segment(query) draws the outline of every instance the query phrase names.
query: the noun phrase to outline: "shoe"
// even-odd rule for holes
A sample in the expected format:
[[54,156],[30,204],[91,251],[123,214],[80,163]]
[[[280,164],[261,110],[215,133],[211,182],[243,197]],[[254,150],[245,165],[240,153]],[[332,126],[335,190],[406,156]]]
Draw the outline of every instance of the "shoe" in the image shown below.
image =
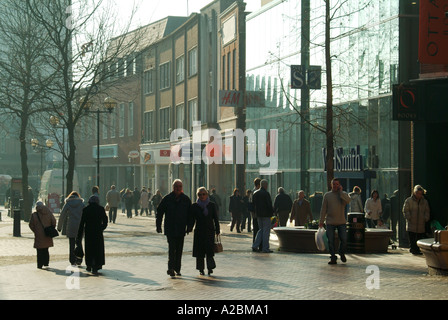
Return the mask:
[[170,269],[168,271],[167,269],[167,274],[171,276],[171,277],[175,277],[175,273],[174,270]]
[[200,275],[205,275],[204,270],[201,270],[199,271]]
[[255,252],[260,252],[260,250],[256,248],[253,248],[252,246],[252,251]]
[[214,272],[213,271],[212,269],[208,269],[208,275],[210,275]]
[[333,264],[337,264],[337,259],[336,258],[332,258],[328,263],[328,264],[333,265]]
[[260,251],[263,253],[273,253],[273,251],[271,250],[268,250],[264,251]]
[[181,275],[180,271],[175,271],[175,273],[177,276],[181,276]]
[[344,254],[341,254],[340,257],[341,261],[345,263],[347,260]]

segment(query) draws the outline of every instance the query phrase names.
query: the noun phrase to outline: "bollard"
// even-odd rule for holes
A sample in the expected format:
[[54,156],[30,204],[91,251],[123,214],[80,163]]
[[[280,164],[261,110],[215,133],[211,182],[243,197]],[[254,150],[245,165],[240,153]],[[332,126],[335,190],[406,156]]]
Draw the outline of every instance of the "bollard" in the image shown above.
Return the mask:
[[13,236],[16,237],[21,237],[21,210],[19,209],[14,209],[14,219],[13,232]]

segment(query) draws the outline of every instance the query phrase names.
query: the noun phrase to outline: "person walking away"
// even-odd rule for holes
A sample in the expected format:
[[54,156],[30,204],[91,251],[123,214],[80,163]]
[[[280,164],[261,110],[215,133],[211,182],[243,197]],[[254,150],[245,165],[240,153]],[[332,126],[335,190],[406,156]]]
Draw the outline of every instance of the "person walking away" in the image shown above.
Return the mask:
[[355,212],[364,213],[364,207],[362,203],[361,189],[359,186],[355,186],[353,189],[353,191],[349,193],[349,195],[351,199],[351,201],[349,205],[350,207],[350,212]]
[[[194,231],[193,250],[192,254],[196,259],[196,269],[199,270],[200,274],[204,276],[204,270],[206,265],[208,271],[208,275],[212,274],[214,269],[216,268],[216,263],[214,259],[214,249],[215,235],[220,235],[220,228],[217,205],[210,200],[208,193],[205,187],[202,187],[197,190],[197,201],[191,205],[192,219],[187,232],[191,232],[194,226]],[[207,261],[205,265],[204,259]]]
[[153,205],[152,207],[152,202],[151,200],[153,195],[152,194],[151,188],[148,188],[148,205],[149,215],[152,215],[152,211]]
[[107,228],[108,220],[104,207],[100,206],[98,197],[94,195],[89,198],[87,206],[83,210],[76,241],[77,245],[81,245],[84,237],[84,246],[86,269],[89,272],[96,275],[102,268],[105,263],[105,250],[103,232]]
[[251,233],[252,218],[251,220],[250,208],[251,204],[249,203],[252,193],[253,192],[249,189],[246,190],[246,194],[243,198],[243,202],[244,204],[243,213],[241,227],[241,231],[243,231],[246,227],[246,223],[247,225],[247,231]]
[[157,208],[160,203],[162,200],[162,195],[159,189],[157,189],[155,194],[154,195],[151,199],[152,205],[153,205],[155,214],[157,213]]
[[111,222],[115,224],[117,215],[118,205],[119,207],[121,197],[115,185],[111,185],[111,189],[106,193],[106,200],[109,206],[109,223],[112,223]]
[[220,196],[216,193],[216,189],[214,188],[211,189],[211,194],[209,195],[210,201],[214,202],[216,204],[216,208],[218,213],[218,217],[221,210],[222,202]]
[[382,206],[378,191],[374,189],[371,193],[371,197],[370,198],[366,200],[364,211],[365,209],[365,213],[366,225],[369,228],[373,228],[377,225],[378,221],[381,217],[382,213]]
[[253,243],[252,250],[259,253],[259,246],[262,245],[262,249],[261,252],[266,253],[273,253],[269,246],[269,239],[271,227],[271,218],[274,214],[271,197],[267,190],[268,184],[268,180],[262,179],[260,185],[260,189],[255,192],[254,191],[253,200],[255,212],[258,222],[259,229],[256,236],[255,242]]
[[156,229],[158,233],[162,233],[162,221],[164,221],[164,233],[167,238],[168,246],[168,267],[167,274],[173,277],[176,275],[181,275],[181,261],[185,236],[187,231],[188,224],[191,220],[191,201],[189,197],[183,193],[183,185],[181,180],[177,179],[173,181],[173,191],[164,197],[157,208],[156,221]]
[[286,226],[291,210],[293,203],[289,195],[285,193],[284,188],[280,187],[278,189],[278,193],[275,198],[274,201],[274,212],[277,216],[279,219],[279,226],[283,227]]
[[241,232],[240,228],[242,217],[242,216],[244,209],[244,204],[239,192],[240,191],[236,188],[235,188],[232,196],[230,196],[229,208],[229,212],[231,213],[232,220],[230,229],[231,233],[236,225],[237,234]]
[[416,185],[413,190],[412,195],[405,200],[403,207],[403,214],[406,221],[406,231],[408,232],[410,244],[410,252],[415,255],[420,255],[422,254],[417,244],[417,241],[423,238],[425,234],[425,223],[429,221],[430,217],[430,210],[428,202],[425,198],[426,190],[420,185]]
[[331,182],[331,190],[323,195],[319,226],[320,229],[326,222],[326,234],[328,239],[328,243],[330,255],[330,260],[329,264],[337,264],[337,258],[335,254],[335,249],[334,245],[335,239],[335,230],[337,230],[339,239],[339,249],[338,251],[342,262],[347,262],[345,255],[347,243],[345,209],[346,205],[350,203],[351,199],[345,191],[344,193],[342,186],[338,178],[334,178]]
[[130,189],[128,188],[127,188],[125,193],[123,196],[123,200],[125,204],[127,218],[132,218],[132,210],[134,206],[134,198],[132,193]]
[[381,221],[382,219],[383,223],[387,224],[389,223],[391,206],[390,203],[390,199],[386,193],[385,192],[383,200],[382,198],[381,200],[382,210]]
[[37,268],[42,269],[44,266],[48,268],[50,257],[49,252],[49,248],[54,246],[53,239],[45,235],[44,228],[51,225],[56,226],[56,220],[51,210],[40,201],[38,201],[35,208],[36,210],[31,216],[29,224],[29,228],[33,231],[34,235],[34,247],[37,253]]
[[140,216],[142,216],[144,211],[145,211],[147,217],[149,215],[148,210],[149,199],[149,195],[146,189],[146,187],[143,187],[140,196],[140,208],[141,208],[140,212]]
[[66,224],[66,235],[69,240],[69,261],[72,266],[77,266],[81,265],[82,261],[75,256],[74,252],[76,243],[76,239],[82,215],[83,208],[85,207],[84,203],[84,199],[82,199],[77,191],[72,191],[66,199],[60,215],[58,221],[57,228],[60,232]]
[[133,193],[133,205],[135,212],[135,216],[138,216],[139,207],[140,199],[141,195],[140,192],[137,187],[135,187]]
[[295,226],[305,226],[307,223],[312,221],[313,219],[310,202],[306,199],[305,198],[305,194],[303,190],[298,191],[298,197],[294,202],[291,211],[290,218],[290,222],[294,221]]

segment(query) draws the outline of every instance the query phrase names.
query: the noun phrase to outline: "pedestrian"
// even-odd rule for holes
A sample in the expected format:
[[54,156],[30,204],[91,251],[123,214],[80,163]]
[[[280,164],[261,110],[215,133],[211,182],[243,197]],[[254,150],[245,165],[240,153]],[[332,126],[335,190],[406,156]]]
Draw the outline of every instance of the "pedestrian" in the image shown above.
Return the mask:
[[127,218],[132,218],[132,210],[134,206],[134,198],[132,193],[130,189],[128,188],[127,187],[126,191],[123,196],[123,201],[125,205],[126,212]]
[[283,227],[286,226],[291,210],[293,203],[290,196],[286,194],[283,187],[279,187],[278,192],[274,200],[274,212],[278,218],[279,220],[279,226]]
[[420,185],[416,185],[413,190],[412,195],[405,200],[403,208],[403,214],[406,221],[406,231],[408,232],[410,244],[410,252],[415,255],[419,255],[422,254],[417,244],[417,241],[423,238],[425,234],[425,223],[429,221],[430,217],[430,210],[428,202],[425,198],[426,190]]
[[[190,226],[189,227],[189,232],[194,228],[193,250],[192,254],[196,259],[196,269],[199,270],[200,274],[204,276],[204,270],[206,265],[208,271],[208,275],[210,275],[216,267],[216,263],[214,259],[214,249],[215,235],[220,235],[220,228],[218,216],[217,205],[210,200],[208,193],[205,187],[200,187],[197,191],[197,201],[191,205],[191,213],[192,217]],[[204,261],[205,258],[206,264]]]
[[105,250],[103,232],[107,227],[108,223],[108,219],[104,207],[100,206],[98,196],[92,195],[88,201],[88,205],[83,210],[76,241],[77,246],[81,246],[83,237],[84,237],[84,246],[86,269],[88,272],[92,272],[92,274],[98,274],[98,270],[101,270],[105,262]]
[[295,226],[305,226],[305,225],[313,220],[313,216],[312,215],[310,202],[306,199],[305,198],[305,194],[303,190],[299,190],[301,191],[298,191],[298,197],[294,202],[291,211],[290,218],[290,222],[294,221]]
[[146,189],[146,187],[143,187],[140,196],[140,202],[139,202],[141,210],[140,211],[140,216],[142,216],[144,211],[145,212],[147,217],[149,214],[148,209],[149,199],[149,195]]
[[381,199],[382,210],[382,214],[381,218],[384,223],[387,224],[388,224],[388,220],[390,219],[390,214],[391,208],[390,199],[386,193],[385,192],[383,199]]
[[162,200],[162,198],[163,198],[160,190],[158,189],[157,188],[156,192],[151,199],[151,202],[153,206],[155,214],[157,213],[157,210],[158,206]]
[[141,194],[137,187],[135,187],[133,193],[133,205],[135,212],[135,216],[138,216],[139,206]]
[[126,209],[124,201],[124,196],[126,192],[127,188],[124,188],[120,190],[120,198],[121,202],[122,214],[125,214],[126,213],[125,209]]
[[41,269],[44,267],[48,267],[50,258],[49,252],[49,248],[54,246],[53,239],[45,235],[44,228],[50,226],[56,226],[56,220],[51,210],[40,201],[38,201],[35,208],[36,210],[30,218],[29,227],[34,233],[34,247],[37,252],[37,268]]
[[[253,198],[254,192],[256,192],[260,187],[261,179],[259,178],[255,178],[253,184],[254,182],[254,188],[249,199],[249,210],[251,214],[252,219],[253,243],[254,243],[259,229],[258,222],[257,217],[256,219],[255,208],[253,202]],[[258,249],[257,247],[258,251],[262,249],[262,245],[261,243]]]
[[121,197],[115,185],[111,185],[111,189],[107,192],[106,196],[106,200],[109,207],[109,223],[115,223],[116,221],[118,206],[119,206]]
[[157,208],[156,221],[156,229],[158,233],[162,233],[162,220],[164,220],[164,233],[167,238],[168,246],[168,267],[167,274],[173,277],[177,274],[179,277],[181,274],[181,261],[185,236],[187,231],[188,224],[191,220],[191,201],[189,197],[183,193],[183,185],[181,180],[177,179],[173,183],[173,191],[164,197]]
[[271,253],[274,251],[270,250],[269,239],[271,227],[271,218],[274,213],[273,209],[271,196],[267,190],[268,184],[267,180],[263,179],[260,183],[260,189],[254,192],[253,196],[253,200],[254,208],[258,223],[259,229],[257,233],[255,241],[252,246],[252,250],[255,252],[259,252],[260,245],[262,245],[262,249],[261,252],[266,253]]
[[397,241],[397,231],[398,221],[400,217],[400,206],[399,201],[398,190],[395,190],[393,194],[390,198],[390,204],[391,212],[390,217],[391,223],[390,221],[390,226],[393,232],[392,240]]
[[210,200],[216,204],[216,206],[218,213],[218,217],[221,210],[222,202],[220,196],[216,193],[216,189],[213,187],[209,196]]
[[241,232],[242,230],[246,229],[246,225],[247,223],[247,231],[251,233],[252,218],[251,220],[250,206],[251,206],[249,202],[252,194],[252,192],[250,189],[246,189],[246,194],[243,198],[244,208],[242,219],[241,228]]
[[351,201],[349,205],[350,207],[350,212],[355,212],[364,213],[364,210],[362,202],[361,189],[359,186],[355,186],[353,189],[353,191],[349,193],[349,195],[351,199]]
[[72,266],[78,266],[82,264],[82,259],[78,259],[74,253],[76,242],[76,238],[78,234],[79,225],[81,220],[83,208],[85,207],[84,203],[84,199],[82,199],[77,191],[72,191],[66,199],[59,218],[58,221],[57,228],[60,232],[66,224],[66,235],[69,240],[69,261]]
[[345,255],[347,243],[346,223],[345,210],[346,205],[350,203],[351,199],[345,191],[344,193],[342,186],[337,178],[331,180],[331,190],[324,194],[321,207],[319,228],[323,227],[325,220],[326,226],[326,234],[328,239],[328,243],[330,255],[330,260],[329,264],[337,264],[337,258],[335,254],[335,229],[338,232],[339,244],[338,252],[343,263],[347,262]]
[[366,200],[364,211],[365,211],[366,226],[369,228],[375,228],[382,214],[382,206],[378,191],[374,189],[371,193],[371,197],[370,198]]
[[93,186],[91,190],[91,195],[96,196],[99,198],[100,198],[99,191],[99,186]]
[[151,200],[153,195],[152,194],[151,188],[149,188],[147,189],[148,193],[148,205],[149,215],[152,215],[152,208],[153,210],[152,202]]
[[232,221],[231,222],[230,231],[232,232],[234,227],[236,226],[237,233],[241,233],[240,227],[243,213],[244,209],[244,203],[238,189],[236,187],[233,192],[232,196],[230,196],[229,207],[229,213],[230,211]]

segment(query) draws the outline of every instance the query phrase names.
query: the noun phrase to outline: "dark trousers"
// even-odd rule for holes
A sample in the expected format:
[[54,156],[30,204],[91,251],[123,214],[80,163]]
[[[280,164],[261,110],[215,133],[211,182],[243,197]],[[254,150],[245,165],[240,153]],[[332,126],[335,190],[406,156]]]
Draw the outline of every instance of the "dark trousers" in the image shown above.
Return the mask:
[[424,238],[425,234],[423,233],[408,232],[410,245],[410,252],[414,254],[416,254],[420,253],[420,249],[417,244],[417,241]]
[[76,238],[69,238],[69,261],[71,265],[81,265],[82,261],[82,259],[78,259],[75,255],[74,252],[76,245]]
[[252,227],[252,223],[251,214],[248,212],[244,212],[243,215],[241,226],[241,230],[242,230],[246,228],[246,220],[247,222],[247,228],[248,232],[251,232]]
[[184,240],[184,236],[177,237],[167,236],[168,246],[169,246],[168,255],[168,270],[173,270],[177,272],[178,273],[180,273],[181,267],[181,261],[183,250]]
[[117,207],[110,207],[109,214],[109,222],[111,222],[115,223],[117,214]]
[[48,248],[45,248],[41,249],[36,249],[37,253],[37,266],[38,268],[42,268],[44,266],[48,266],[50,257],[49,256],[49,252]]
[[[212,270],[212,269],[216,268],[216,264],[213,256],[209,255],[206,255],[206,259],[205,257],[207,268],[208,270]],[[199,270],[204,270],[205,266],[204,258],[201,258],[197,257],[196,260],[196,269]]]

